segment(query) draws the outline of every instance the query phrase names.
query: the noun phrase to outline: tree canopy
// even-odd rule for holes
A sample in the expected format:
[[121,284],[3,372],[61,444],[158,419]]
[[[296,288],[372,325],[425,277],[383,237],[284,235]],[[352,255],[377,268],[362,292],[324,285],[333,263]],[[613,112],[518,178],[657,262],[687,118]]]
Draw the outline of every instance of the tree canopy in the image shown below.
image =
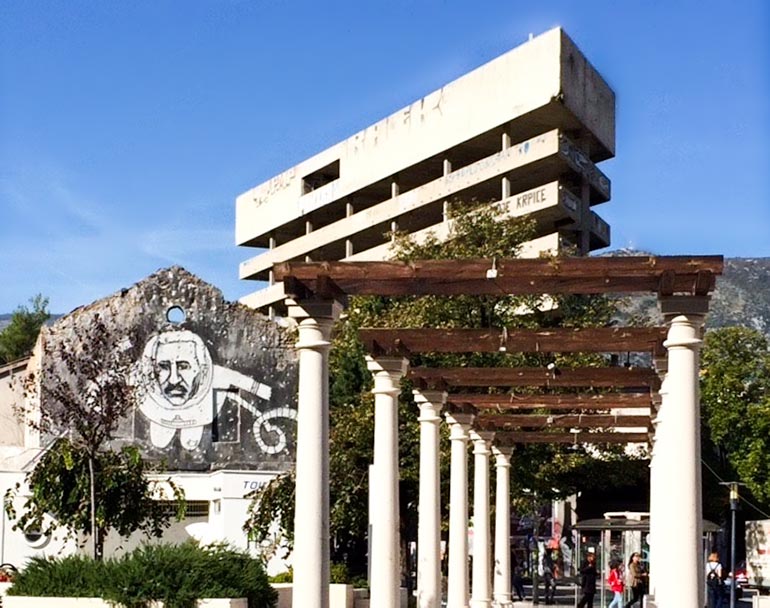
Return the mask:
[[12,314],[10,322],[0,333],[0,364],[7,363],[26,356],[32,352],[41,327],[51,316],[47,309],[49,300],[38,294],[29,300],[31,308],[24,305],[19,306]]
[[770,505],[770,348],[767,337],[758,331],[744,327],[731,327],[712,330],[706,333],[701,357],[701,392],[702,414],[711,441],[715,444],[738,477],[758,500]]
[[[442,297],[351,297],[346,317],[336,325],[330,357],[330,475],[332,559],[346,562],[352,574],[365,574],[368,513],[368,468],[372,460],[373,436],[373,399],[370,392],[372,381],[364,359],[365,351],[356,334],[359,327],[429,327],[448,328],[600,326],[608,325],[616,308],[607,297],[561,296],[551,300],[541,296],[466,296]],[[523,243],[533,237],[533,225],[529,220],[508,217],[502,205],[454,202],[449,237],[446,241],[430,236],[419,243],[407,234],[393,234],[393,257],[404,261],[420,259],[517,258]],[[596,456],[579,446],[534,445],[518,447],[512,462],[512,495],[516,501],[525,488],[547,499],[557,487],[564,495],[574,490],[612,482],[611,478],[592,475],[590,466]],[[410,381],[403,381],[399,409],[400,508],[402,540],[416,540],[418,491],[419,441],[418,409],[413,401]],[[286,474],[256,493],[246,528],[259,539],[267,538],[271,523],[277,518],[286,537],[291,538],[294,512],[294,477]],[[598,364],[598,356],[501,353],[487,354],[470,353],[446,355],[413,355],[410,364],[438,366],[496,366],[545,365],[553,360],[562,366]],[[445,427],[441,447],[442,506],[448,512],[449,446]],[[621,448],[607,447],[605,458],[625,461]],[[529,512],[531,499],[519,499]],[[613,467],[621,475],[629,475],[620,467]]]

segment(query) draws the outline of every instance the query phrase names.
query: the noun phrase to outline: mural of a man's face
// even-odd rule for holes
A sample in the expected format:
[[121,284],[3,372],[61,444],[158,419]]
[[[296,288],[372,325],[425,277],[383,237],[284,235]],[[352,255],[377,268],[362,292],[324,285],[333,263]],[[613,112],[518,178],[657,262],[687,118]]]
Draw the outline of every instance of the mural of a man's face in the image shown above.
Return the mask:
[[155,357],[155,377],[162,393],[170,403],[176,406],[182,406],[197,393],[200,383],[201,363],[194,341],[177,341],[179,342],[159,343],[156,348]]

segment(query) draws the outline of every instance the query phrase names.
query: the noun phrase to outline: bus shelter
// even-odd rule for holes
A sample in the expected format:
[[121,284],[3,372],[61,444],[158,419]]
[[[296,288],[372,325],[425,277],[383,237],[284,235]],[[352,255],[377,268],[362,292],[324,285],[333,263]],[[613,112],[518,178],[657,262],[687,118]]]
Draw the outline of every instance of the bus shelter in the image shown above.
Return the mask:
[[[649,513],[622,512],[614,513],[604,513],[604,518],[588,519],[577,522],[572,528],[578,532],[576,544],[576,563],[582,563],[588,553],[595,553],[597,566],[600,573],[597,588],[600,600],[599,606],[605,606],[610,599],[611,594],[607,585],[607,579],[611,562],[618,562],[627,567],[633,553],[638,552],[642,555],[642,562],[648,572],[654,565],[650,563],[650,541],[649,534],[650,528]],[[714,545],[715,535],[720,529],[719,525],[707,520],[703,520],[703,535],[701,547],[705,561],[710,548]]]

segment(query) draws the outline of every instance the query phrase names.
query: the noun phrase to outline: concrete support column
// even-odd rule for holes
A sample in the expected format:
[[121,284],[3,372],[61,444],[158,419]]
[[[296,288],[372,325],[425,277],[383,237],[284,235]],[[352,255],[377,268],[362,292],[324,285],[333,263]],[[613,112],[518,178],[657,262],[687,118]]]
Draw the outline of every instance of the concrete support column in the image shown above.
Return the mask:
[[370,583],[372,608],[394,608],[399,605],[400,582],[399,517],[399,495],[398,490],[399,470],[398,447],[398,398],[400,391],[400,380],[407,371],[408,363],[406,359],[393,357],[372,358],[367,356],[367,366],[374,378],[373,392],[375,401],[374,460],[373,466],[376,482],[372,504],[376,506],[376,512],[372,514],[371,573]]
[[[354,254],[354,250],[353,243],[351,239],[345,239],[345,257],[349,257]],[[350,217],[354,215],[355,211],[354,206],[351,202],[346,202],[346,217]]]
[[417,579],[417,608],[439,608],[441,604],[440,539],[440,472],[439,465],[440,413],[447,395],[444,391],[414,390],[415,400],[420,409],[419,421],[420,425],[419,501],[418,512]]
[[289,316],[297,320],[299,324],[297,344],[299,366],[295,500],[297,505],[294,527],[293,567],[295,579],[292,604],[294,608],[329,608],[329,452],[328,397],[328,354],[332,324],[342,308],[331,302],[306,303],[287,300]]
[[654,433],[652,444],[650,463],[650,537],[649,560],[650,565],[649,582],[649,594],[657,599],[656,588],[656,582],[657,574],[672,566],[666,563],[666,555],[659,548],[659,539],[665,538],[664,525],[666,506],[665,486],[662,482],[665,468],[664,445],[663,436],[665,428],[663,421],[665,414],[663,404],[666,399],[666,373],[668,362],[665,357],[655,357],[655,368],[661,380],[661,385],[657,396],[653,398],[654,404],[652,422]]
[[469,599],[468,562],[468,502],[467,483],[468,479],[467,460],[468,433],[473,416],[469,414],[446,414],[446,421],[450,426],[451,458],[449,519],[449,551],[447,608],[467,608]]
[[[510,178],[504,176],[501,179],[501,196],[503,200],[511,196],[511,183]],[[511,147],[512,143],[510,134],[507,131],[502,134],[501,141],[501,150],[504,151]]]
[[511,468],[510,459],[514,448],[493,446],[492,451],[495,457],[496,475],[496,498],[495,521],[494,566],[493,589],[494,604],[495,608],[509,608],[513,605],[511,597],[510,527],[510,472]]
[[[708,297],[669,296],[660,298],[660,306],[669,328],[665,345],[668,350],[668,369],[666,379],[666,398],[664,402],[661,438],[665,462],[660,462],[664,477],[660,487],[666,495],[666,506],[658,556],[665,555],[665,564],[677,566],[659,571],[655,581],[661,606],[675,606],[679,608],[701,608],[704,604],[704,570],[702,544],[701,464],[699,384],[699,354],[702,328],[708,308]],[[676,534],[669,533],[676,528]]]
[[470,607],[475,608],[491,608],[491,581],[490,536],[490,509],[489,500],[490,494],[489,471],[490,443],[494,436],[493,432],[471,430],[470,435],[474,448],[474,473],[473,524],[474,528],[473,541],[472,582]]

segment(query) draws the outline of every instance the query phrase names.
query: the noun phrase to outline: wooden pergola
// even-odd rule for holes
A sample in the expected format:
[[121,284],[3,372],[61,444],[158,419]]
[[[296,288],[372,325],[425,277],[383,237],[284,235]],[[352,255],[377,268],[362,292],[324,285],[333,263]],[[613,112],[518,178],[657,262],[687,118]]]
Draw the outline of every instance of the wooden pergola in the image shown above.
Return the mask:
[[[445,403],[460,409],[473,407],[480,426],[473,439],[475,459],[487,464],[475,467],[482,483],[474,482],[474,513],[478,522],[488,520],[488,506],[475,500],[484,494],[483,476],[490,458],[483,430],[492,427],[505,445],[523,442],[575,443],[646,442],[654,425],[651,481],[651,534],[656,540],[661,578],[657,590],[667,604],[694,606],[702,594],[698,523],[702,520],[698,493],[700,489],[697,385],[698,345],[711,291],[723,267],[722,256],[643,256],[595,258],[438,260],[403,262],[286,262],[273,267],[274,280],[283,282],[290,315],[299,322],[300,384],[297,451],[297,503],[326,505],[319,522],[297,515],[295,531],[295,581],[308,581],[301,590],[295,583],[295,597],[315,597],[325,592],[324,576],[316,577],[328,561],[328,468],[328,392],[324,385],[328,367],[327,348],[333,319],[352,295],[400,296],[619,294],[644,293],[657,295],[667,328],[603,328],[588,330],[523,330],[511,328],[362,330],[361,337],[370,354],[369,368],[374,378],[375,410],[374,468],[377,478],[377,497],[372,503],[372,597],[385,606],[395,605],[398,586],[398,547],[392,531],[398,529],[398,426],[396,416],[400,379],[407,374],[407,358],[419,352],[651,353],[657,368],[612,367],[568,368],[412,368],[408,373],[417,388],[421,430],[420,475],[420,556],[418,576],[434,589],[438,575],[438,508],[436,491],[439,412]],[[467,589],[467,487],[466,454],[470,418],[454,412],[448,415],[452,439],[450,543],[450,605]],[[480,554],[474,558],[474,587],[488,575],[490,562]],[[646,415],[614,414],[616,408],[650,408],[660,402],[654,422]],[[496,534],[495,557],[505,574],[506,534]],[[489,530],[480,522],[475,532],[483,544],[489,541]],[[502,447],[495,454],[502,472],[510,452]],[[501,502],[499,526],[503,527],[507,506]],[[498,497],[507,495],[506,486],[498,486]],[[610,432],[625,428],[646,432]],[[682,521],[696,523],[682,530]]]
[[[588,367],[576,369],[504,367],[490,368],[411,368],[409,376],[417,389],[440,390],[474,387],[501,389],[608,388],[643,391],[634,393],[499,394],[449,393],[446,402],[452,408],[494,409],[498,411],[543,409],[581,412],[573,415],[496,414],[476,413],[474,424],[479,429],[496,432],[495,441],[502,444],[519,443],[646,443],[650,437],[643,433],[621,432],[626,428],[637,429],[650,427],[650,415],[623,416],[587,413],[624,407],[651,408],[653,404],[651,394],[659,388],[659,377],[653,369],[616,367]],[[360,338],[371,356],[408,356],[425,353],[512,352],[533,353],[582,353],[638,352],[660,357],[666,353],[663,344],[667,330],[662,327],[640,328],[635,327],[617,328],[602,328],[530,330],[517,328],[487,329],[390,329],[368,328],[359,330]],[[603,432],[552,432],[563,429],[601,429]]]

